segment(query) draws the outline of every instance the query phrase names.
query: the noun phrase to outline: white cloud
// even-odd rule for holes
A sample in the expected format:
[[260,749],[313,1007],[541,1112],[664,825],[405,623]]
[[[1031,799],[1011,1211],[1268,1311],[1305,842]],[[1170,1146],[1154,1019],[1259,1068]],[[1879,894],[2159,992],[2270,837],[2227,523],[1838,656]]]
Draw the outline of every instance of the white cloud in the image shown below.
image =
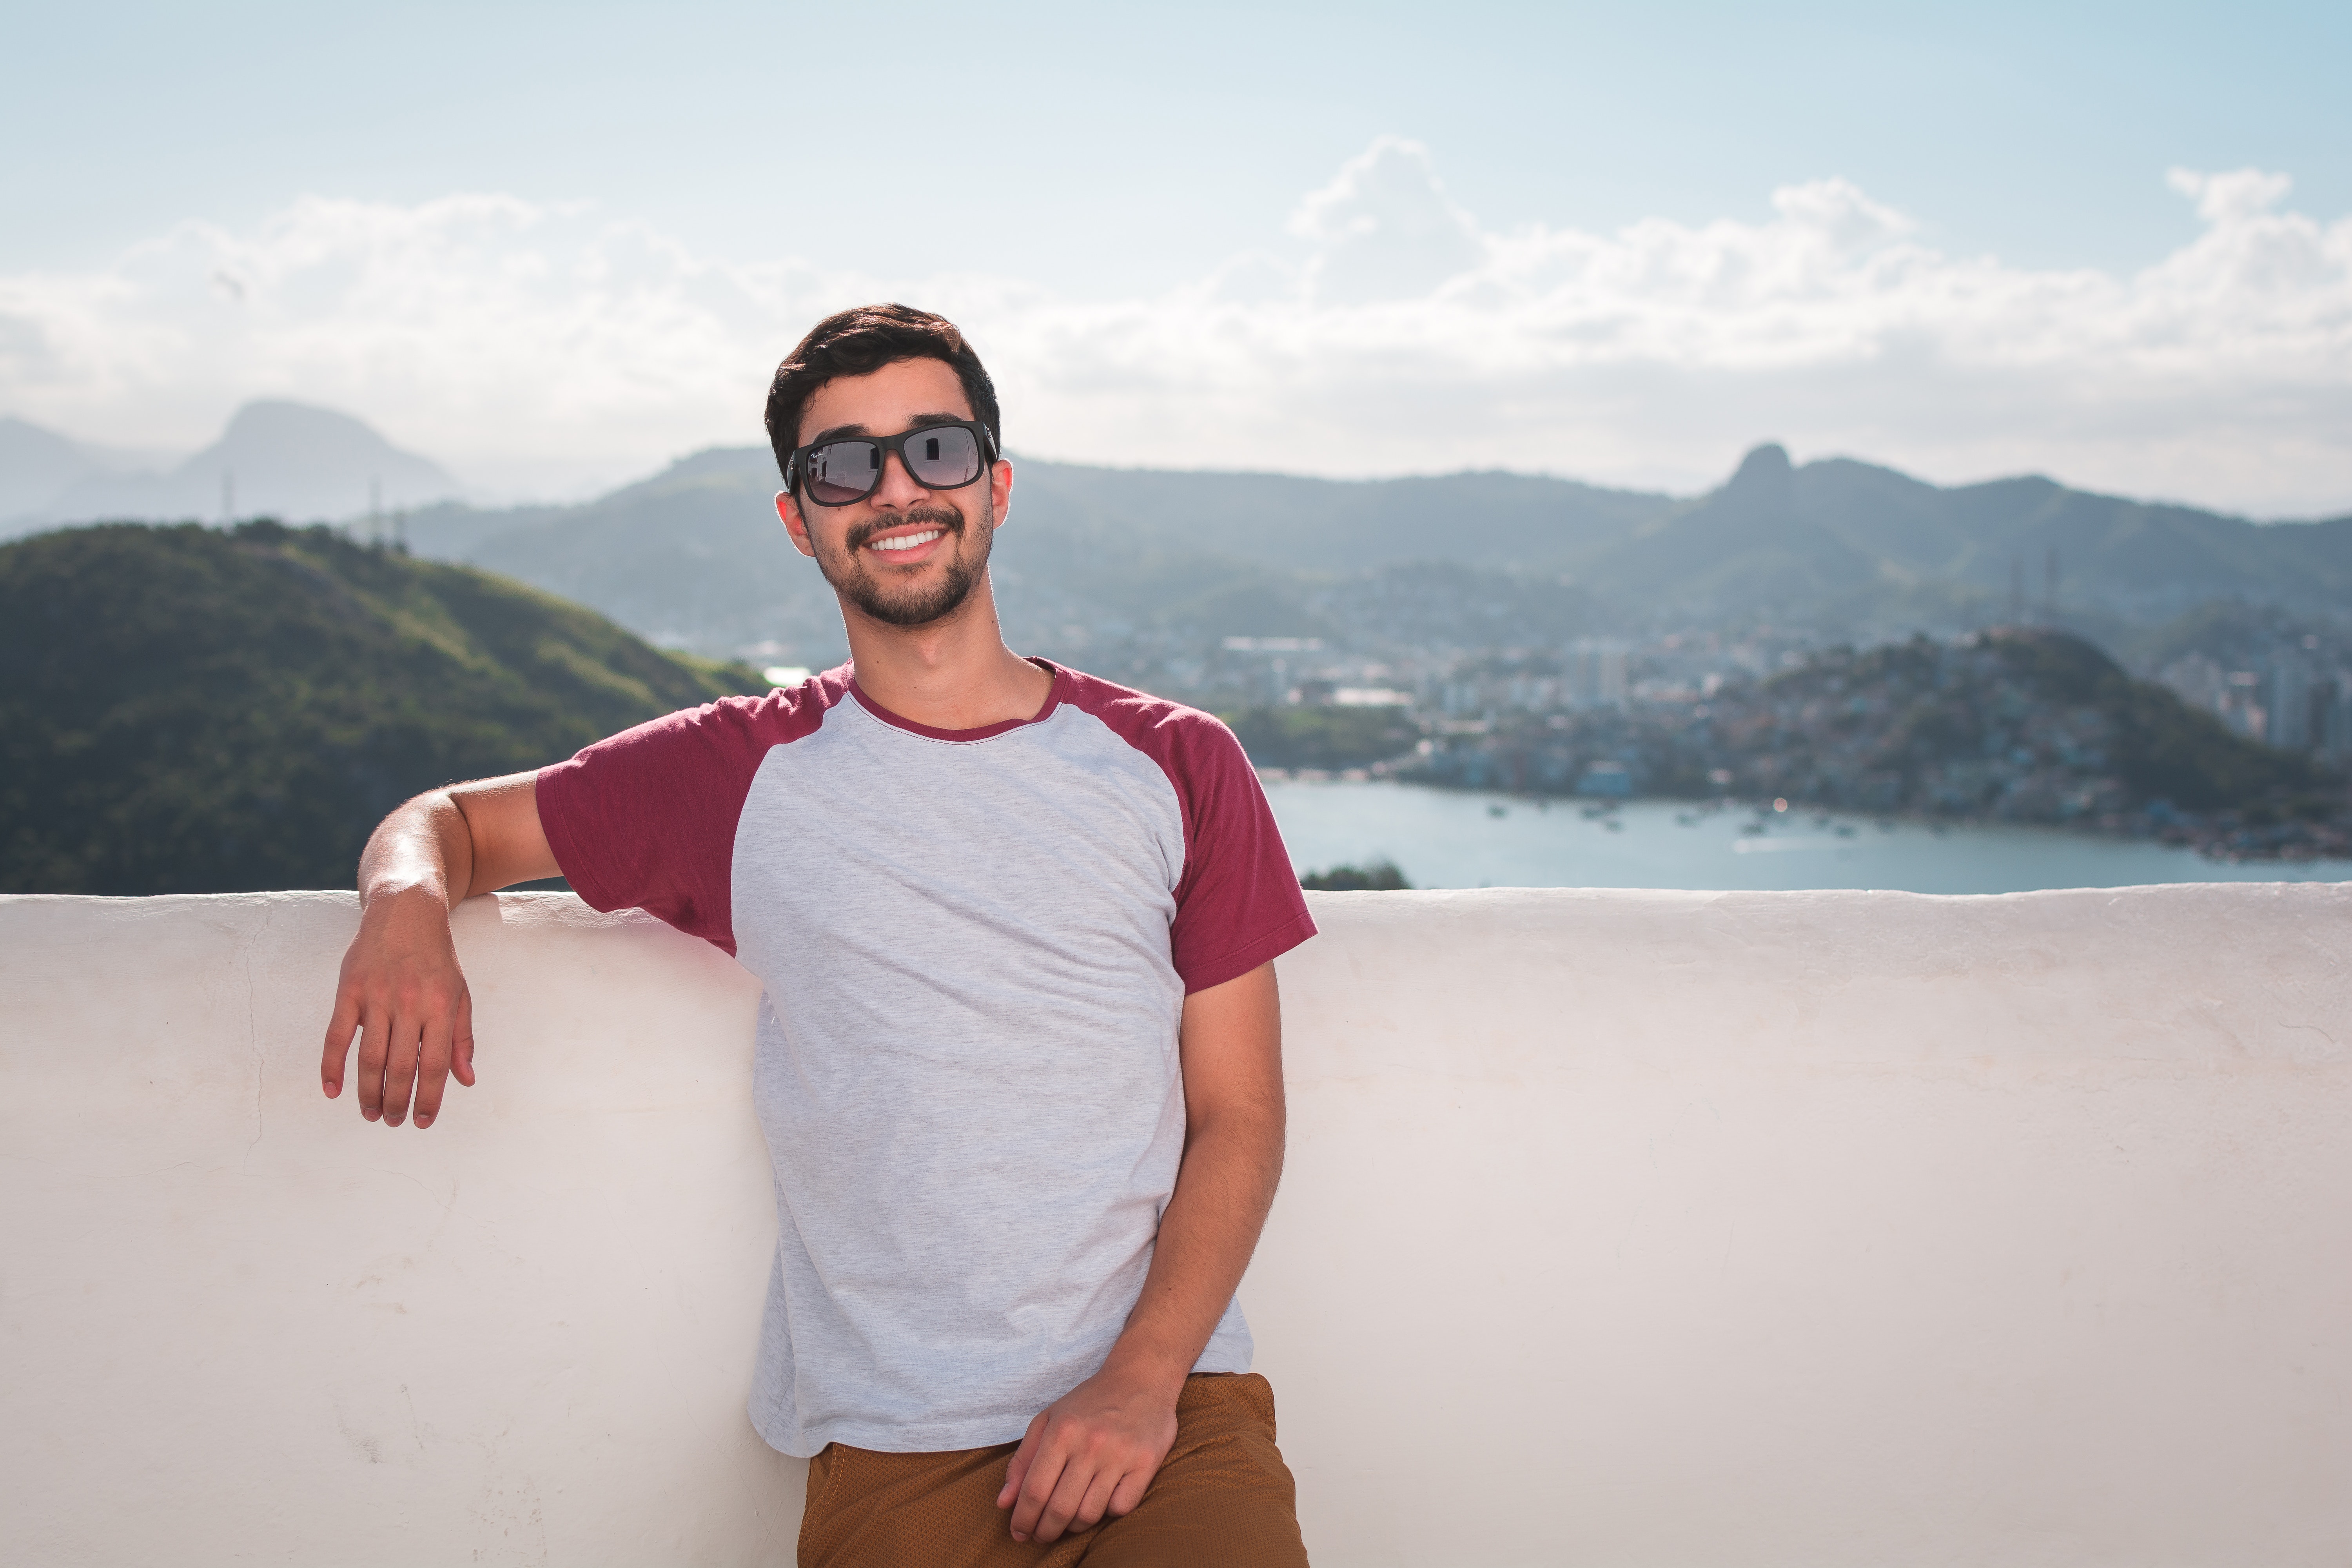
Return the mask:
[[410,207],[305,197],[246,234],[190,222],[140,246],[102,274],[0,277],[0,405],[79,433],[136,432],[146,444],[200,445],[236,405],[252,396],[286,395],[346,408],[475,478],[530,484],[629,477],[665,455],[719,440],[755,439],[762,360],[772,365],[775,321],[790,303],[790,275],[781,268],[763,279],[698,261],[656,234],[585,211],[493,195],[456,195]]
[[1419,296],[1486,261],[1490,247],[1469,216],[1447,199],[1426,148],[1401,138],[1383,136],[1342,168],[1330,184],[1307,195],[1288,220],[1288,232],[1312,246],[1315,253],[1301,274],[1306,295],[1322,304],[1355,304]]
[[2176,190],[2198,201],[2199,216],[2210,224],[2239,221],[2265,213],[2287,194],[2293,184],[2290,176],[2250,169],[2211,174],[2178,167],[2168,171],[2167,181]]
[[1927,247],[1914,221],[1838,179],[1782,188],[1765,222],[1647,220],[1610,235],[1549,226],[1494,234],[1446,197],[1426,149],[1384,137],[1300,203],[1286,237],[1181,290],[1101,302],[981,273],[857,277],[799,262],[743,264],[688,254],[656,233],[583,209],[467,195],[408,207],[305,198],[247,232],[187,223],[93,273],[0,276],[0,410],[118,443],[196,446],[247,396],[291,395],[347,408],[478,481],[550,488],[623,478],[701,443],[755,441],[765,374],[818,313],[864,298],[904,298],[956,316],[998,374],[1015,448],[1086,460],[1370,474],[1496,466],[1688,489],[1716,482],[1751,441],[1780,437],[1802,456],[1847,452],[1948,480],[2041,469],[2075,483],[2275,514],[2352,509],[2352,219],[2326,225],[2285,207],[2286,178],[2253,170],[2169,175],[2204,226],[2195,239],[2137,274],[2023,268]]

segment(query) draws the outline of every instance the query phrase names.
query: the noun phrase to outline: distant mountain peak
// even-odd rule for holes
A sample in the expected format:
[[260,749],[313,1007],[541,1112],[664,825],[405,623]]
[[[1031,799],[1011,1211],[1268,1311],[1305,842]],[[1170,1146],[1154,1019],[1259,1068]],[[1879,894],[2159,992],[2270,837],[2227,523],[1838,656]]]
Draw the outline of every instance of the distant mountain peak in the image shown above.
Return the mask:
[[296,503],[297,510],[337,516],[325,498],[347,491],[341,516],[362,511],[371,478],[404,503],[453,497],[460,488],[436,463],[396,447],[365,421],[333,409],[287,400],[247,401],[233,416],[218,442],[189,458],[177,472],[213,479],[223,471],[236,470],[241,487],[248,477],[270,488],[319,492],[319,499]]
[[1795,510],[1795,472],[1785,447],[1777,443],[1765,443],[1748,451],[1725,487],[1701,505],[1701,512],[1737,521],[1744,527],[1786,520]]
[[[164,473],[134,474],[109,471],[93,458],[55,480],[47,499],[25,509],[41,520],[219,518],[226,510],[239,517],[271,515],[296,520],[360,518],[373,510],[396,510],[458,497],[463,487],[432,460],[396,447],[364,421],[336,410],[286,399],[258,399],[238,407],[217,441]],[[31,438],[13,426],[1,434],[26,447]]]
[[1732,492],[1785,488],[1790,479],[1794,469],[1786,448],[1778,442],[1768,442],[1756,447],[1747,453],[1726,488]]
[[243,404],[229,419],[221,438],[223,443],[285,436],[298,438],[328,434],[389,446],[373,427],[359,418],[328,407],[286,399],[254,399]]

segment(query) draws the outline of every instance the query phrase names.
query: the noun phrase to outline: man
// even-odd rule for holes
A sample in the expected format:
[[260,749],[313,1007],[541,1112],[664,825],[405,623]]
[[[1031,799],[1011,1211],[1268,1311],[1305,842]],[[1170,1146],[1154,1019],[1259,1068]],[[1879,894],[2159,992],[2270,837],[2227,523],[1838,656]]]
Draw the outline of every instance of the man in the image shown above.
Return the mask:
[[449,1078],[474,1082],[469,1004],[448,931],[457,900],[560,871],[596,908],[640,907],[736,954],[764,984],[753,1091],[776,1173],[781,1229],[750,1414],[772,1445],[813,1459],[800,1552],[803,1563],[1303,1563],[1291,1482],[1234,1295],[1281,1168],[1284,1117],[1274,958],[1314,933],[1264,796],[1233,735],[1207,715],[1011,652],[1000,636],[987,563],[1013,489],[992,384],[961,334],[940,317],[889,304],[824,320],[778,368],[766,407],[783,526],[838,594],[851,663],[767,697],[729,700],[640,726],[545,770],[426,793],[386,818],[362,858],[362,926],[345,960],[321,1068],[326,1094],[338,1095],[353,1031],[362,1115],[429,1126]]

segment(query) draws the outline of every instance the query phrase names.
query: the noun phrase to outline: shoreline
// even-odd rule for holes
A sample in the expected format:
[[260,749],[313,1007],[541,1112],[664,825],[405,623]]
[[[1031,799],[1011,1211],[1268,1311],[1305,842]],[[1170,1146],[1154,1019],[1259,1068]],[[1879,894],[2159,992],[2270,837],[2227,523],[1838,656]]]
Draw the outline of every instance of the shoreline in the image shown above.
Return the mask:
[[[2207,860],[2228,865],[2347,863],[2347,875],[2352,877],[2352,835],[2341,823],[2246,823],[2241,813],[2133,812],[2058,818],[1868,810],[1795,797],[1750,798],[1718,795],[1694,796],[1648,793],[1611,795],[1507,789],[1451,782],[1391,762],[1341,769],[1259,767],[1255,770],[1262,784],[1395,784],[1454,795],[1484,795],[1538,805],[1575,805],[1594,817],[1625,805],[1648,804],[1709,812],[1758,811],[1767,816],[1834,816],[1880,824],[1906,823],[1928,829],[2014,827],[2057,832],[2078,837],[2187,849]],[[1773,812],[1774,798],[1786,798],[1786,812]]]

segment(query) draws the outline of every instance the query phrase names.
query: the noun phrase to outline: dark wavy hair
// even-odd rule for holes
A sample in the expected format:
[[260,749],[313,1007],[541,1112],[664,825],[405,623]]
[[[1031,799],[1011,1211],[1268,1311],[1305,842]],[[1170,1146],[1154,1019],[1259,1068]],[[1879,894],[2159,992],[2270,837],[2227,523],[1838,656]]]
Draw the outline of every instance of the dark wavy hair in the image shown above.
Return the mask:
[[962,332],[945,318],[901,304],[887,303],[845,310],[820,321],[782,363],[773,375],[765,407],[765,425],[781,474],[786,470],[806,405],[821,386],[835,377],[863,375],[900,361],[926,358],[940,360],[954,369],[974,416],[989,431],[999,454],[1003,449],[999,406],[992,380]]

